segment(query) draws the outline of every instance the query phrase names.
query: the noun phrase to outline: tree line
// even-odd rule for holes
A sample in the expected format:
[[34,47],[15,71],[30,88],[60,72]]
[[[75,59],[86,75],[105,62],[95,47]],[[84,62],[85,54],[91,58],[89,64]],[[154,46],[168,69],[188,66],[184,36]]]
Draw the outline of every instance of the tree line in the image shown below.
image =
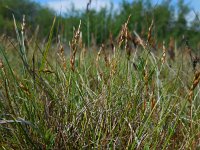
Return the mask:
[[[131,2],[124,0],[122,0],[117,11],[114,9],[113,4],[99,10],[89,9],[90,2],[85,10],[77,11],[74,6],[63,15],[57,15],[57,18],[54,35],[60,34],[66,42],[70,41],[73,36],[74,30],[79,24],[79,21],[82,20],[82,26],[81,26],[83,41],[90,47],[92,43],[99,44],[108,42],[111,35],[117,37],[123,24],[125,23],[129,15],[131,15],[128,26],[130,31],[135,31],[143,37],[147,36],[149,26],[154,19],[154,25],[152,35],[157,42],[160,42],[164,40],[169,42],[171,38],[175,38],[180,44],[183,36],[188,38],[192,46],[197,46],[200,38],[200,22],[198,12],[195,13],[183,0],[178,0],[176,5],[173,4],[171,0],[164,0],[159,4],[154,4],[149,0],[135,0]],[[30,0],[0,0],[0,33],[10,36],[15,36],[13,25],[13,15],[14,15],[20,28],[20,22],[22,22],[22,17],[24,13],[26,16],[27,29],[33,34],[38,28],[39,32],[39,38],[44,39],[48,37],[53,20],[56,14],[56,12],[47,7],[42,6],[39,4]],[[193,20],[187,20],[187,15],[192,12],[196,16]]]

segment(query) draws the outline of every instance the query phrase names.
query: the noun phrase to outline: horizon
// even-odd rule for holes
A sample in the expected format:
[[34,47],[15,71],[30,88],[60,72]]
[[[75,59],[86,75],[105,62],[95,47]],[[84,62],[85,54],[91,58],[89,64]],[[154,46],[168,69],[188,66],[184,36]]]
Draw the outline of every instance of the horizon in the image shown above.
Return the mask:
[[[41,4],[42,5],[46,5],[56,11],[60,11],[60,9],[63,9],[64,12],[66,8],[70,8],[72,3],[73,3],[76,9],[82,9],[86,8],[86,6],[89,0],[56,0],[32,0],[34,1]],[[97,9],[101,7],[109,6],[111,2],[116,6],[120,4],[123,1],[121,0],[93,0],[91,5],[95,10],[95,8]],[[200,6],[200,1],[196,0],[184,0],[184,3],[188,5],[189,7],[190,8],[196,10],[194,11],[200,12],[200,7],[197,6]],[[164,0],[152,0],[152,3],[155,5],[160,3]],[[173,5],[177,5],[177,0],[171,0]],[[135,1],[133,0],[127,0],[125,1],[131,2]],[[80,5],[75,5],[78,3]]]
[[[46,6],[53,10],[57,13],[62,15],[66,13],[67,11],[71,9],[73,3],[74,8],[78,10],[82,10],[86,9],[87,4],[89,0],[51,0],[32,0],[44,6]],[[118,9],[119,6],[121,1],[123,0],[93,0],[91,4],[91,8],[97,10],[97,11],[104,7],[110,6],[110,5],[112,1],[115,10]],[[200,14],[200,1],[196,0],[184,0],[184,3],[188,5],[191,10],[187,16],[187,20],[190,20],[187,22],[191,22],[195,17],[195,12],[198,14]],[[153,5],[159,4],[163,1],[161,0],[152,0]],[[177,0],[172,0],[172,3],[175,7],[177,4]],[[129,2],[133,2],[135,0],[126,0]],[[75,4],[79,3],[78,4],[78,5]]]

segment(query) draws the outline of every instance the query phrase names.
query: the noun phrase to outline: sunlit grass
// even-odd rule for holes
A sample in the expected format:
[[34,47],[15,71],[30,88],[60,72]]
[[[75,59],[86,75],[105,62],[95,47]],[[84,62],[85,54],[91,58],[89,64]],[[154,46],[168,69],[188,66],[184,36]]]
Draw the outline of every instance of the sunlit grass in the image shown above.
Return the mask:
[[[184,60],[177,54],[175,61],[163,54],[167,50],[157,49],[157,56],[151,51],[151,47],[144,41],[140,41],[137,48],[130,52],[128,50],[126,36],[122,36],[121,43],[116,44],[112,50],[102,45],[100,51],[92,50],[87,50],[79,44],[80,27],[77,29],[71,42],[71,54],[65,54],[62,49],[57,49],[50,46],[52,44],[51,35],[43,51],[35,41],[26,46],[24,43],[24,35],[15,27],[18,38],[14,43],[8,41],[0,47],[1,56],[0,71],[0,145],[2,149],[108,149],[199,149],[200,128],[199,89],[198,85],[199,81],[199,73],[194,74],[189,60]],[[120,34],[128,34],[128,29],[124,28]],[[8,44],[12,44],[12,48],[7,49]]]

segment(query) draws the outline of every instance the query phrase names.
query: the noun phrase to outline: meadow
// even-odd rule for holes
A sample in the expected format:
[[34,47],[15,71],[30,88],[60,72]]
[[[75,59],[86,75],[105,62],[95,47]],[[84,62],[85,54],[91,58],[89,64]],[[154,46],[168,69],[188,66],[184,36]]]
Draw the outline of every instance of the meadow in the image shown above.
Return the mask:
[[141,38],[135,31],[132,36],[128,28],[129,19],[122,26],[122,28],[117,39],[111,37],[108,44],[103,44],[99,47],[89,48],[85,47],[82,39],[81,22],[74,31],[74,35],[70,42],[70,53],[66,51],[62,39],[53,40],[53,31],[55,19],[50,31],[48,40],[44,43],[38,42],[35,32],[30,39],[26,35],[25,24],[25,20],[21,23],[21,27],[17,27],[14,19],[14,23],[16,35],[15,39],[2,36],[0,39],[0,87],[0,149],[146,149],[200,149],[200,106],[199,90],[200,73],[198,68],[199,58],[193,53],[189,43],[189,39],[185,39],[181,47],[177,48],[172,39],[171,46],[164,42],[160,46],[155,47],[152,43],[152,30],[154,23],[150,25],[145,38]]

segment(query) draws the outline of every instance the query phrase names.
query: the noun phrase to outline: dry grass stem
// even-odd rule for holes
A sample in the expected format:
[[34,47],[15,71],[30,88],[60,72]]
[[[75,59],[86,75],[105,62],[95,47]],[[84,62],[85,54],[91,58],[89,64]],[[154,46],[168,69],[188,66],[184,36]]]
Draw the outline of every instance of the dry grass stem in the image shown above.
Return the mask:
[[162,64],[164,64],[166,60],[166,51],[165,42],[163,40],[163,50],[162,59],[161,57]]
[[144,104],[143,102],[144,112],[146,110],[146,106],[147,100],[149,97],[149,92],[148,81],[149,83],[148,79],[149,81],[148,73],[147,69],[145,69],[144,76]]
[[0,68],[1,70],[4,66],[2,59],[0,59]]
[[58,35],[58,50],[59,48],[58,53],[59,58],[60,57],[63,69],[66,70],[67,66],[64,52],[64,48],[62,44],[61,43],[60,35]]
[[115,57],[115,51],[116,51],[113,39],[113,36],[111,32],[110,35],[110,44],[112,51]]
[[70,43],[71,54],[70,63],[71,69],[74,73],[75,69],[75,59],[78,46],[78,42],[80,37],[80,33],[81,21],[80,21],[77,31],[76,30],[73,38],[71,42]]
[[192,103],[192,99],[193,97],[194,91],[200,81],[200,72],[196,72],[194,77],[192,86],[190,88],[188,96],[189,94],[189,102]]
[[200,81],[200,72],[196,72],[194,77],[192,86],[191,86],[189,91],[188,98],[190,105],[190,122],[191,120],[190,125],[191,130],[193,126],[193,118],[192,120],[193,116],[193,97],[195,88],[196,88]]
[[154,20],[152,20],[151,24],[148,31],[147,43],[150,43],[152,36],[152,31],[154,24]]
[[122,26],[118,39],[118,44],[120,48],[122,44],[124,41],[125,43],[125,49],[126,51],[128,41],[129,33],[130,33],[128,29],[128,24],[131,16],[130,14],[125,24],[123,25]]

